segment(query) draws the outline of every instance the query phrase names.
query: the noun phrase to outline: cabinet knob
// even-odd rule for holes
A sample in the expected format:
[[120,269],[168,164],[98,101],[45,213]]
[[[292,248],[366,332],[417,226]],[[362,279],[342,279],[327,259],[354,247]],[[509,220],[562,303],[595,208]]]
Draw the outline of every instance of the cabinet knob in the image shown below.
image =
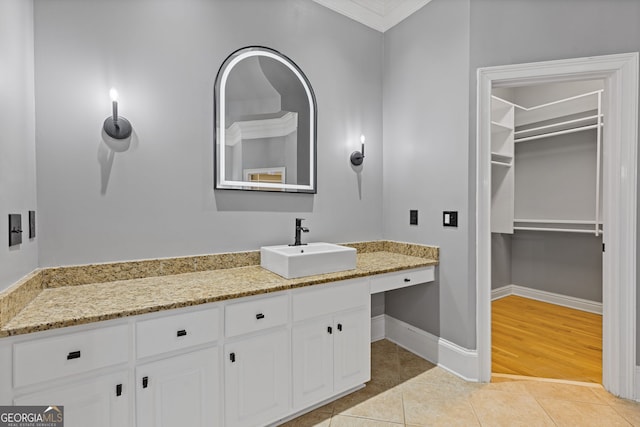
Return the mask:
[[256,319],[259,320],[264,318],[265,317],[263,313],[259,313],[257,314],[256,315]]
[[230,353],[229,358],[230,356],[230,361],[233,363],[235,363],[236,359],[235,353]]
[[340,331],[342,331],[342,324],[339,323],[337,326],[337,329]]
[[330,325],[327,329],[327,332],[330,334],[332,334],[332,328]]
[[412,280],[409,278],[404,278],[404,282],[409,282]]
[[67,360],[77,359],[81,357],[81,351],[71,351],[73,352],[69,352],[67,356]]
[[116,387],[116,396],[121,396],[122,394],[122,384],[117,384]]
[[142,378],[142,384],[143,388],[147,388],[148,386],[148,376],[146,376]]
[[187,335],[187,331],[183,329],[184,330],[178,330],[177,333],[177,337],[187,336],[185,335]]

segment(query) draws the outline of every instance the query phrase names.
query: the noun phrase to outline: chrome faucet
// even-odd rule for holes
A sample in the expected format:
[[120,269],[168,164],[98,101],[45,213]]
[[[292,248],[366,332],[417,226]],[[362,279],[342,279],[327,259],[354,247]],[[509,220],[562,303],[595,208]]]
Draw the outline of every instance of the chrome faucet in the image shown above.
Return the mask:
[[301,234],[302,232],[306,233],[310,231],[309,230],[308,228],[302,226],[302,222],[305,218],[296,218],[295,223],[295,239],[294,243],[289,245],[289,246],[293,246],[306,245],[306,243],[302,243],[301,240]]

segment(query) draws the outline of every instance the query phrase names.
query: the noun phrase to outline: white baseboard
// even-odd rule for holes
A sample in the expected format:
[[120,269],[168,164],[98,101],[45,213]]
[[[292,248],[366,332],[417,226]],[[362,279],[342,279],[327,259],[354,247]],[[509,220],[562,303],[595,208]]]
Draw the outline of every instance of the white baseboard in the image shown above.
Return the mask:
[[418,328],[387,315],[384,316],[385,324],[385,338],[415,354],[433,363],[438,363],[438,337]]
[[371,343],[385,338],[386,334],[385,333],[385,315],[383,314],[371,318]]
[[555,293],[533,289],[522,286],[512,284],[491,290],[491,295],[492,301],[498,299],[511,295],[515,295],[570,308],[602,315],[602,303],[574,297],[567,296]]
[[385,315],[385,333],[387,339],[419,356],[468,381],[478,381],[479,377],[478,366],[478,356],[476,350],[469,350],[392,317]]
[[477,350],[470,350],[462,347],[445,339],[441,338],[439,339],[438,366],[468,381],[475,382],[479,382],[479,362]]

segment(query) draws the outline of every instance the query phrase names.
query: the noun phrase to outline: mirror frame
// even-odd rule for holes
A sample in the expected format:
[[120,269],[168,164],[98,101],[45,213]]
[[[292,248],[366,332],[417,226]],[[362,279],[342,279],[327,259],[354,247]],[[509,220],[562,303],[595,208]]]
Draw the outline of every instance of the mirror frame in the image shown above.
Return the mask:
[[[317,193],[317,107],[315,94],[308,79],[299,67],[288,57],[273,49],[261,46],[248,46],[239,49],[230,54],[222,64],[217,74],[214,91],[214,190],[232,190],[277,192],[276,190],[293,193]],[[309,185],[278,183],[269,183],[229,180],[225,179],[225,147],[226,141],[225,128],[226,84],[228,77],[234,66],[242,60],[254,56],[264,56],[278,61],[290,69],[304,87],[309,104],[310,127],[309,142],[311,146],[309,152],[310,175],[309,180]]]

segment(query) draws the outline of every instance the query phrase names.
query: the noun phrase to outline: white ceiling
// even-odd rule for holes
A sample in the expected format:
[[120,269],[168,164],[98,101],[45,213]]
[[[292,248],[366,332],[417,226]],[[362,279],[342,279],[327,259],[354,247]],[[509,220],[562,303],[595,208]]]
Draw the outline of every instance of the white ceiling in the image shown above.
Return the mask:
[[313,0],[322,5],[383,33],[412,14],[432,0]]

